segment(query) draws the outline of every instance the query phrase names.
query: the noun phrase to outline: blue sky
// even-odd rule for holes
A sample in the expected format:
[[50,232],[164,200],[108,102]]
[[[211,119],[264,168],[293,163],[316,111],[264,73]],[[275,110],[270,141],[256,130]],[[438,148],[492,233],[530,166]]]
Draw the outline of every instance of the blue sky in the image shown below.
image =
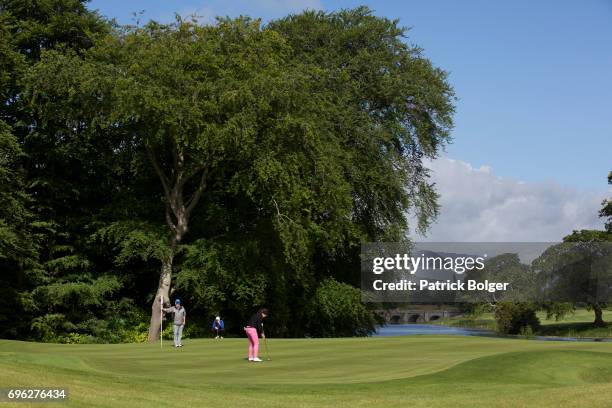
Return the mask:
[[612,17],[612,0],[554,0],[496,2],[481,0],[386,1],[274,0],[223,1],[187,0],[182,1],[94,0],[89,6],[122,23],[131,23],[135,11],[146,10],[144,17],[168,21],[175,13],[188,14],[195,12],[203,16],[248,14],[268,19],[299,11],[305,7],[331,10],[365,4],[372,8],[376,14],[399,19],[402,25],[411,27],[408,41],[421,46],[436,65],[450,72],[450,80],[458,96],[454,143],[448,147],[446,156],[465,161],[474,166],[489,165],[497,175],[527,181],[553,180],[563,184],[587,189],[606,190],[606,175],[612,168]]
[[[477,196],[482,192],[469,190],[473,180],[485,178],[482,185],[503,183],[508,196],[501,197],[497,190],[486,193],[495,199],[481,209],[480,216],[487,214],[486,222],[496,231],[506,229],[508,233],[497,237],[486,235],[483,239],[558,239],[562,231],[585,227],[600,228],[602,223],[596,216],[602,198],[612,195],[612,189],[605,183],[612,166],[612,0],[515,0],[503,2],[483,0],[334,1],[330,0],[182,0],[149,1],[135,0],[93,0],[89,6],[122,23],[133,22],[132,12],[145,10],[144,19],[171,20],[175,12],[184,15],[195,13],[210,21],[215,15],[232,16],[244,14],[268,20],[307,8],[333,10],[366,4],[378,15],[399,19],[401,25],[411,27],[406,40],[421,47],[434,64],[448,71],[458,98],[453,143],[447,149],[441,162],[432,164],[434,176],[447,207],[446,213],[462,218],[461,208],[479,204],[467,198],[472,194]],[[561,219],[550,233],[542,233],[555,221],[549,216],[541,228],[535,226],[518,236],[512,234],[514,224],[533,225],[533,214],[556,214]],[[444,218],[444,207],[438,239],[449,239],[448,227],[453,220]],[[465,227],[458,227],[458,235],[465,235]],[[509,217],[509,205],[515,217]],[[529,207],[529,219],[523,215]],[[459,207],[454,202],[465,199]],[[462,192],[455,190],[460,184]]]

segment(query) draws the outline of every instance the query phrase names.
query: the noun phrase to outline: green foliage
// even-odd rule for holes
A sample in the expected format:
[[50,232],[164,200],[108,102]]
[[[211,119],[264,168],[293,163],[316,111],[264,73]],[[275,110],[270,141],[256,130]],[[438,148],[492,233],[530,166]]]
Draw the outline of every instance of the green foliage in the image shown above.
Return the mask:
[[183,338],[203,338],[210,337],[212,332],[210,328],[210,322],[208,321],[203,322],[203,324],[195,324],[190,318],[190,323],[185,326],[183,333]]
[[[38,105],[26,94],[28,72],[44,52],[55,49],[70,55],[84,51],[101,35],[110,32],[109,25],[96,14],[86,10],[84,0],[1,0],[0,5],[0,231],[0,284],[2,288],[1,314],[10,311],[0,323],[0,337],[64,341],[64,336],[74,333],[69,341],[80,341],[94,335],[94,323],[88,329],[84,323],[107,318],[110,298],[118,295],[119,277],[108,274],[107,264],[92,256],[92,251],[83,244],[88,236],[87,225],[109,195],[107,173],[102,172],[106,160],[104,144],[76,137],[83,134],[76,117],[68,117],[59,109],[49,116],[38,115]],[[69,300],[67,305],[59,304],[58,300]]]
[[171,321],[166,323],[164,328],[163,329],[163,334],[162,332],[163,339],[168,340],[173,340],[173,329]]
[[[307,12],[262,25],[258,19],[221,19],[209,26],[183,20],[167,25],[152,22],[141,27],[113,27],[76,0],[6,1],[0,1],[0,53],[2,96],[1,114],[8,124],[0,133],[0,148],[10,150],[11,163],[0,161],[0,179],[5,173],[16,184],[0,186],[0,241],[2,249],[9,248],[17,262],[2,267],[12,279],[5,293],[31,315],[32,327],[15,329],[14,336],[77,342],[92,336],[95,341],[138,341],[160,278],[160,262],[174,261],[173,289],[201,317],[222,311],[230,330],[239,331],[252,310],[264,304],[271,307],[270,332],[276,336],[302,336],[314,317],[307,309],[315,297],[340,335],[364,335],[373,324],[363,306],[354,298],[354,288],[339,282],[356,284],[359,242],[404,239],[409,212],[415,212],[422,231],[437,214],[436,194],[421,159],[435,158],[450,139],[454,96],[443,71],[433,66],[416,47],[406,45],[404,28],[363,8],[332,13]],[[113,318],[116,314],[132,316],[122,322]],[[310,331],[332,336],[313,325]],[[2,208],[12,208],[9,219]]]
[[517,303],[513,302],[499,302],[495,308],[495,318],[497,325],[497,332],[504,334],[522,334],[535,332],[539,327],[540,323],[536,314],[537,306],[533,304],[524,302]]
[[[612,236],[612,198],[602,201],[602,208],[599,213],[600,217],[605,218],[606,222],[605,227],[607,232]],[[608,184],[612,184],[612,171],[610,171],[608,175]]]
[[520,332],[520,336],[524,337],[525,338],[530,339],[534,337],[534,333],[533,329],[531,325],[529,325],[521,327]]
[[318,87],[330,90],[328,98],[334,103],[324,117],[331,119],[330,127],[339,137],[345,159],[338,162],[345,174],[353,195],[353,216],[363,231],[371,237],[380,237],[385,240],[396,241],[402,235],[406,220],[400,215],[410,207],[417,215],[419,229],[425,229],[437,213],[436,194],[428,180],[428,173],[421,161],[422,157],[436,157],[441,147],[448,141],[452,120],[454,94],[446,80],[446,72],[436,68],[423,57],[419,48],[407,45],[405,40],[406,30],[398,26],[396,21],[374,16],[368,8],[360,7],[335,13],[309,11],[272,22],[268,27],[281,33],[290,45],[294,58],[316,68]]
[[582,242],[612,242],[612,233],[606,231],[592,230],[575,230],[570,235],[563,237],[563,242],[571,242],[575,243]]
[[[607,244],[596,244],[601,243],[612,242],[612,200],[604,200],[602,204],[603,206],[599,213],[600,217],[607,217],[606,231],[590,230],[584,230],[574,231],[569,235],[563,238],[563,242],[573,243],[577,243],[576,247],[581,248],[588,258],[588,273],[581,273],[578,270],[578,277],[575,273],[569,278],[575,281],[571,285],[566,285],[565,290],[570,286],[570,290],[577,291],[591,300],[587,302],[587,309],[595,312],[594,326],[605,327],[605,323],[603,320],[603,310],[607,305],[606,301],[609,297],[609,287],[598,293],[601,288],[596,281],[609,282],[612,277],[612,269],[610,266],[611,246]],[[612,171],[608,175],[608,183],[612,185]],[[555,255],[548,254],[548,258]]]
[[0,118],[0,337],[15,338],[28,331],[30,314],[28,308],[28,304],[24,300],[24,287],[33,275],[37,275],[40,236],[34,233],[33,228],[36,224],[32,213],[28,208],[30,197],[26,192],[22,171],[19,164],[23,157],[23,152],[10,127]]
[[148,335],[148,324],[144,322],[140,322],[132,329],[126,331],[125,335],[124,342],[133,343],[143,343],[147,341]]
[[98,35],[108,31],[108,27],[104,21],[97,13],[87,10],[85,5],[89,0],[0,0],[0,13],[13,34],[17,49],[31,60],[36,60],[43,50],[63,46],[75,49],[83,49],[92,45]]
[[84,273],[81,277],[82,281],[55,282],[45,286],[38,286],[33,292],[33,296],[37,303],[59,308],[100,306],[106,298],[108,298],[119,289],[120,284],[117,278],[113,276],[103,276],[93,280],[87,279]]
[[565,317],[575,312],[576,308],[575,304],[568,302],[546,302],[541,305],[541,307],[546,313],[546,319],[554,318],[556,322],[561,320]]
[[146,222],[128,221],[118,221],[101,228],[92,235],[93,241],[99,241],[110,243],[117,254],[115,257],[115,264],[122,265],[132,260],[139,259],[143,261],[154,260],[161,260],[170,255],[167,243],[166,231],[158,226]]
[[107,301],[97,306],[100,311],[96,314],[85,304],[79,310],[66,304],[66,307],[52,306],[52,310],[58,310],[62,313],[48,313],[33,319],[31,328],[35,339],[41,341],[65,343],[105,343],[142,342],[146,340],[148,332],[148,326],[145,322],[146,316],[141,312],[134,308],[133,302],[125,298],[118,301]]
[[486,260],[484,264],[484,268],[481,270],[475,268],[467,271],[465,279],[480,281],[488,280],[494,282],[513,282],[509,289],[502,294],[485,292],[481,293],[462,293],[460,298],[464,301],[489,304],[493,304],[499,301],[517,302],[530,301],[534,299],[536,295],[535,275],[530,269],[528,265],[522,263],[518,255],[514,253],[508,253],[495,256]]
[[36,336],[36,338],[42,341],[51,342],[58,339],[57,333],[66,332],[70,332],[76,328],[76,327],[69,322],[67,322],[65,316],[60,313],[48,313],[32,319],[31,327]]
[[366,336],[374,332],[377,322],[373,314],[367,310],[366,306],[361,303],[361,291],[355,288],[330,278],[321,282],[308,306],[309,332],[310,336],[321,337]]
[[70,333],[62,338],[62,342],[68,344],[82,344],[93,343],[95,342],[95,338],[93,336],[85,334],[79,333]]
[[[563,238],[564,243],[553,246],[543,253],[534,263],[539,270],[541,278],[553,283],[549,288],[554,298],[567,300],[575,304],[586,305],[587,309],[592,310],[595,316],[594,324],[598,326],[605,326],[602,315],[611,294],[609,284],[612,279],[612,271],[610,260],[612,260],[612,234],[606,231],[588,230],[579,230]],[[557,304],[556,308],[563,307]]]
[[481,317],[484,313],[491,312],[492,308],[488,303],[477,302],[471,303],[460,303],[459,306],[461,311],[466,315],[467,319],[471,319],[475,320]]
[[185,247],[184,255],[185,259],[176,280],[176,289],[186,294],[194,306],[210,310],[219,310],[227,302],[231,302],[233,306],[245,315],[265,301],[266,278],[264,272],[253,262],[254,258],[253,253],[256,249],[245,244],[239,247],[206,240],[199,240]]
[[27,196],[23,188],[22,178],[16,166],[22,154],[20,146],[6,123],[0,120],[0,261],[3,259],[21,257],[33,251],[26,224],[32,218],[26,207]]

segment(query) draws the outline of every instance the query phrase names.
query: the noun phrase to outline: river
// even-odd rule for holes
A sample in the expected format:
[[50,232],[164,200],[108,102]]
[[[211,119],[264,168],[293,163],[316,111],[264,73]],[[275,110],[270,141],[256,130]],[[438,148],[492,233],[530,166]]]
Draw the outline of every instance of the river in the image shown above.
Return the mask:
[[453,327],[440,325],[418,324],[391,324],[378,328],[374,336],[392,336],[415,335],[455,335],[464,336],[487,335],[494,335],[494,332],[481,329],[473,329],[457,327]]
[[[421,335],[444,335],[467,336],[481,336],[492,337],[515,338],[526,339],[522,336],[501,336],[492,331],[483,329],[477,329],[425,324],[390,324],[385,326],[379,327],[373,336],[398,336]],[[606,342],[612,342],[612,338],[587,338],[565,337],[543,336],[533,336],[528,339],[547,341],[583,341]]]

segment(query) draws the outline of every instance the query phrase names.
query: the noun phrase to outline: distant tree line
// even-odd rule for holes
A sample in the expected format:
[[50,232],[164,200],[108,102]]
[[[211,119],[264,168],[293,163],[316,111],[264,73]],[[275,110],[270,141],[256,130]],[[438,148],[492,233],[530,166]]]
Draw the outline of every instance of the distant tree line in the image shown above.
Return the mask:
[[[592,326],[596,328],[605,328],[609,325],[604,319],[604,311],[610,304],[612,297],[612,198],[603,200],[599,216],[604,219],[605,225],[604,230],[576,230],[563,238],[563,242],[550,246],[529,266],[522,264],[517,254],[502,254],[487,260],[484,270],[467,273],[470,279],[508,280],[513,282],[514,293],[510,293],[502,300],[495,301],[494,296],[483,296],[488,298],[465,306],[466,311],[474,315],[487,311],[492,311],[495,317],[497,330],[504,334],[533,334],[541,327],[537,314],[538,310],[546,312],[547,317],[559,320],[572,313],[578,308],[583,308],[593,312],[594,316]],[[612,170],[608,176],[608,183],[612,185]]]

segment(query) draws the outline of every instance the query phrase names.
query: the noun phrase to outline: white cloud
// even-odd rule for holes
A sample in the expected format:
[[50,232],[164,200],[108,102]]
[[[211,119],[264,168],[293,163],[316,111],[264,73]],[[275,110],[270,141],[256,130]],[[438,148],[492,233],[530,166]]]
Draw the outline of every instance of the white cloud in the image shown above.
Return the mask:
[[432,178],[440,195],[441,212],[437,222],[431,226],[425,237],[412,236],[417,240],[442,242],[446,241],[499,242],[535,242],[558,241],[564,236],[576,229],[603,229],[603,221],[597,215],[603,199],[610,196],[611,191],[605,192],[582,191],[576,188],[566,187],[551,181],[538,183],[526,182],[495,176],[491,168],[487,166],[476,168],[465,162],[443,158],[426,164],[432,171]]

